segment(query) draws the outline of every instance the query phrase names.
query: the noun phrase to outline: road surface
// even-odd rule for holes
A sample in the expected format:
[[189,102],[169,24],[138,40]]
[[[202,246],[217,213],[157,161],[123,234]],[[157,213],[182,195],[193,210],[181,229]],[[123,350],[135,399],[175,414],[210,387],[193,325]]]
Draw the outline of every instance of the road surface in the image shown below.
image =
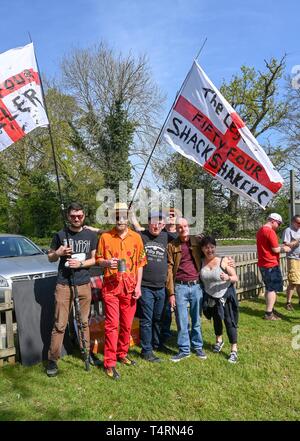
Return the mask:
[[239,245],[227,246],[229,245],[223,246],[217,246],[217,254],[226,255],[236,254],[240,254],[250,252],[257,252],[256,245],[250,245],[244,244],[246,245]]

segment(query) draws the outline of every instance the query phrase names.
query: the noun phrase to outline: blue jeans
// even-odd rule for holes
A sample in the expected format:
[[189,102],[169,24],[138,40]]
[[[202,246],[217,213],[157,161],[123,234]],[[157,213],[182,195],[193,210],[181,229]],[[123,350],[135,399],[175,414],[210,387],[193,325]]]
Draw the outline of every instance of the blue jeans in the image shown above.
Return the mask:
[[166,294],[165,303],[162,316],[161,331],[161,343],[163,343],[172,335],[171,332],[172,315],[171,308],[168,295],[166,291]]
[[157,288],[143,287],[142,285],[142,295],[140,299],[141,315],[140,326],[140,330],[142,354],[152,353],[153,347],[158,347],[160,344],[160,331],[161,319],[164,306],[166,293],[165,288]]
[[[175,286],[176,310],[176,318],[178,330],[178,337],[177,342],[179,351],[189,355],[191,347],[196,350],[198,349],[202,349],[203,343],[201,328],[200,313],[202,308],[203,294],[202,290],[199,284],[193,285],[185,285],[176,283]],[[189,334],[189,328],[188,305],[190,306],[191,330],[191,337]]]

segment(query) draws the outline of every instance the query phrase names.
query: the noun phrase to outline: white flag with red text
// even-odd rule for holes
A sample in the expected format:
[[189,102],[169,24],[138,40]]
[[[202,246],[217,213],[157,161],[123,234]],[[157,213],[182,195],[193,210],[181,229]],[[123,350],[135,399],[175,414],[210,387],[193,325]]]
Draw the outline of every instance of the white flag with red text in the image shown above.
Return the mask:
[[281,176],[274,168],[268,156],[239,116],[216,88],[195,60],[167,121],[162,136],[164,141],[184,156],[200,165],[224,185],[233,191],[260,205],[263,209],[283,185],[283,180]]
[[42,95],[40,79],[35,58],[33,44],[31,43],[23,47],[16,48],[0,54],[0,151],[21,139],[34,129],[40,126],[46,126],[49,124],[45,110]]

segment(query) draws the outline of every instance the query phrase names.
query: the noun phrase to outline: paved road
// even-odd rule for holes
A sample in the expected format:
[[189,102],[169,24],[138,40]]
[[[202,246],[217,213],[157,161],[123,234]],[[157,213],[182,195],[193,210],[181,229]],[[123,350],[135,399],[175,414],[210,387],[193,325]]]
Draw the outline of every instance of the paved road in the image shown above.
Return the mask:
[[231,246],[217,246],[217,253],[223,255],[240,254],[250,252],[256,252],[256,245],[235,245]]

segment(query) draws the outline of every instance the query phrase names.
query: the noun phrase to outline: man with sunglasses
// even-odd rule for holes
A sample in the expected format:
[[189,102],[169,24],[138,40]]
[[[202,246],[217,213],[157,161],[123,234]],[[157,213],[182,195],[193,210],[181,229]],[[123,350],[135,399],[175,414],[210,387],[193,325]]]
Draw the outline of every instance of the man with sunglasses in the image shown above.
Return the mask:
[[280,320],[280,318],[274,310],[274,306],[276,302],[277,292],[283,291],[283,281],[280,266],[280,252],[288,252],[292,249],[286,245],[279,245],[278,239],[276,232],[282,223],[282,216],[276,213],[271,213],[268,217],[266,222],[258,231],[256,235],[258,260],[258,266],[260,270],[265,287],[266,311],[263,319],[272,321],[276,320]]
[[106,375],[115,381],[121,377],[116,368],[117,361],[126,366],[132,366],[137,365],[135,361],[128,357],[131,329],[136,309],[136,300],[141,297],[141,284],[143,273],[143,268],[147,262],[144,246],[140,235],[128,228],[128,209],[127,204],[118,202],[114,205],[115,227],[111,230],[103,233],[100,238],[97,249],[96,258],[97,264],[104,268],[104,276],[103,280],[102,293],[105,310],[105,332],[104,355],[104,367]]
[[59,260],[57,283],[55,294],[55,311],[54,324],[51,336],[51,342],[48,357],[48,365],[46,369],[47,375],[51,377],[57,375],[58,371],[57,362],[60,356],[65,331],[68,321],[73,299],[73,291],[70,278],[71,274],[70,269],[74,269],[74,283],[77,287],[82,318],[85,342],[88,349],[90,348],[90,339],[88,321],[90,311],[91,297],[90,275],[89,268],[95,264],[95,257],[97,245],[97,236],[94,232],[83,229],[85,214],[82,205],[74,202],[70,204],[67,210],[67,217],[69,224],[67,235],[64,229],[54,235],[48,255],[49,262],[55,262]]
[[287,292],[286,309],[289,311],[293,311],[293,307],[291,302],[294,288],[295,290],[295,287],[299,298],[299,306],[300,304],[300,215],[297,214],[292,217],[291,225],[284,230],[282,238],[283,243],[293,249],[287,254],[288,283]]

